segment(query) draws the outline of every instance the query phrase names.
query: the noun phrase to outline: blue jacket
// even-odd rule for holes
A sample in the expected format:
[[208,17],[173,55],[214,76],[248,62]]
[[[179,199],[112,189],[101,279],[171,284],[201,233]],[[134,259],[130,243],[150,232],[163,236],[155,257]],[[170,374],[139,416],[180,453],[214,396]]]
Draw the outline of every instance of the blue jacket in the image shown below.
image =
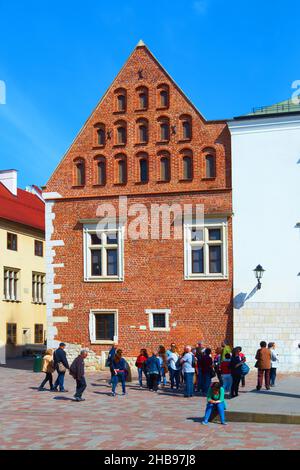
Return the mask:
[[113,359],[116,353],[116,348],[114,347],[112,347],[109,352],[107,360],[107,365],[110,366],[111,366]]
[[161,368],[159,359],[155,356],[154,355],[147,359],[145,366],[146,364],[146,369],[149,374],[156,374],[160,375],[161,371]]
[[126,362],[124,358],[121,358],[119,362],[115,362],[114,358],[111,363],[111,367],[112,373],[114,369],[124,370],[125,372],[126,368]]
[[66,352],[61,348],[59,348],[55,350],[53,355],[54,365],[55,369],[57,369],[59,361],[60,362],[62,362],[64,366],[68,369],[69,369],[69,365],[67,359]]

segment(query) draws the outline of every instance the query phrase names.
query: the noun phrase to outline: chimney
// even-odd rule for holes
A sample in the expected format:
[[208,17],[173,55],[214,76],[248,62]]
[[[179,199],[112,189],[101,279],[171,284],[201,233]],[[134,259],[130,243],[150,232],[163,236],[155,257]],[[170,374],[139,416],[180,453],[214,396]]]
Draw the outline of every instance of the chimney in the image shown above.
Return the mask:
[[17,196],[17,170],[12,169],[10,170],[0,170],[0,183],[1,183],[15,196]]

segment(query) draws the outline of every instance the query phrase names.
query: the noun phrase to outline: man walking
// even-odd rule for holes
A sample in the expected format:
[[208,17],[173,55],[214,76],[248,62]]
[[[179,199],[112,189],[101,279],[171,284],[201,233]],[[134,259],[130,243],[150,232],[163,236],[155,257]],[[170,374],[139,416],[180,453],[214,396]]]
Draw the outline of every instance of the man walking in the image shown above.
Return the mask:
[[82,398],[82,395],[87,386],[86,381],[84,375],[85,372],[84,367],[85,367],[84,363],[84,359],[88,356],[88,352],[84,349],[82,349],[80,354],[73,362],[71,365],[70,370],[70,374],[76,381],[76,392],[74,396],[75,400],[75,401],[80,402],[80,401],[84,401],[86,400]]
[[53,355],[54,367],[58,374],[56,381],[53,387],[53,391],[56,392],[58,391],[58,386],[60,392],[68,392],[68,390],[65,390],[64,385],[65,371],[70,368],[69,367],[65,350],[66,344],[62,342],[62,343],[59,344],[59,348],[55,351]]

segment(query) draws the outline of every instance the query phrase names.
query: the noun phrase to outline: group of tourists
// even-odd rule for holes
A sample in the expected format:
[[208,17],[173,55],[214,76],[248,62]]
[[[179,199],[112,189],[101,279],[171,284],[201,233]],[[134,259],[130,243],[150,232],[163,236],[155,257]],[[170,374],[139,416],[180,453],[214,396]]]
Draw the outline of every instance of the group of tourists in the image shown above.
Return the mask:
[[[145,348],[141,349],[135,363],[138,373],[138,383],[141,389],[145,380],[145,386],[152,392],[158,392],[158,388],[166,388],[168,375],[171,390],[176,391],[183,387],[184,397],[192,397],[196,391],[207,397],[207,404],[204,418],[201,424],[207,424],[213,410],[215,408],[220,416],[221,424],[225,424],[226,397],[234,398],[238,396],[240,385],[245,386],[245,378],[250,369],[240,346],[232,348],[226,340],[213,353],[211,348],[205,347],[200,340],[195,347],[187,345],[180,354],[175,343],[171,343],[168,350],[162,344],[149,355]],[[69,392],[64,387],[65,374],[67,370],[76,381],[76,391],[73,398],[78,402],[83,401],[82,395],[86,387],[84,359],[88,356],[88,351],[83,349],[69,367],[65,350],[66,344],[61,342],[55,351],[48,349],[43,359],[42,371],[46,374],[38,390],[45,390],[45,386],[48,381],[52,392]],[[256,361],[255,366],[258,370],[257,387],[258,392],[262,387],[264,378],[266,390],[275,385],[276,373],[278,362],[278,356],[275,351],[276,346],[274,342],[268,344],[262,341],[255,357]],[[111,395],[116,397],[116,389],[119,382],[122,386],[122,394],[126,396],[126,381],[129,371],[129,366],[123,356],[123,352],[115,343],[109,352],[106,365],[109,367],[111,375],[109,383],[112,387]],[[58,372],[55,383],[53,385],[53,375],[54,371]]]

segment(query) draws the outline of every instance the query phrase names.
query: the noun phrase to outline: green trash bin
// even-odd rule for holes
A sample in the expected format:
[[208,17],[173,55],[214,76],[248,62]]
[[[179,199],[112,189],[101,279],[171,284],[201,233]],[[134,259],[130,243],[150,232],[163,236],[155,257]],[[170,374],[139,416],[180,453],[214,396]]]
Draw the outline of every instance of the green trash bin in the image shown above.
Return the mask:
[[36,357],[35,355],[33,367],[33,372],[41,372],[42,370],[42,365],[43,359],[41,355],[37,355]]

